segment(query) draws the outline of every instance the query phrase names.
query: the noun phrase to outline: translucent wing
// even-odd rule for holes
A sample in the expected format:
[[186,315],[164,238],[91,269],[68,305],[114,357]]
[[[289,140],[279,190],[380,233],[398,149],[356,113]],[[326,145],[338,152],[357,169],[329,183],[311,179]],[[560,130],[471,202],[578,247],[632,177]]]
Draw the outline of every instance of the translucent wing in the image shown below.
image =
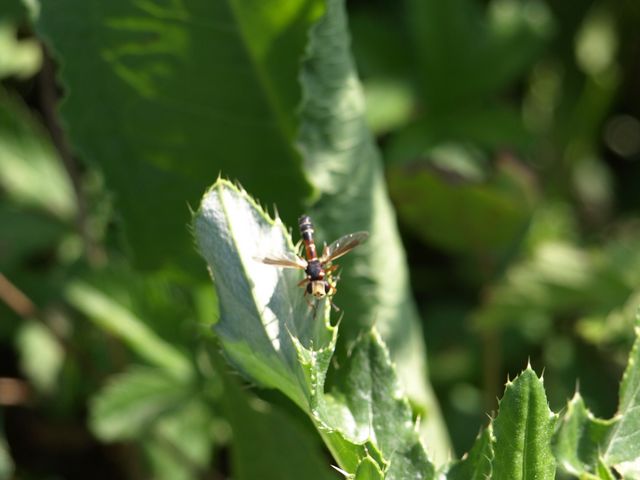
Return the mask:
[[291,253],[286,252],[282,252],[270,257],[258,258],[255,259],[265,264],[289,268],[299,268],[304,270],[307,266],[307,262],[303,259]]
[[323,254],[320,260],[322,263],[326,263],[336,259],[344,255],[357,246],[365,242],[369,236],[368,232],[362,231],[345,235],[336,240],[323,250]]

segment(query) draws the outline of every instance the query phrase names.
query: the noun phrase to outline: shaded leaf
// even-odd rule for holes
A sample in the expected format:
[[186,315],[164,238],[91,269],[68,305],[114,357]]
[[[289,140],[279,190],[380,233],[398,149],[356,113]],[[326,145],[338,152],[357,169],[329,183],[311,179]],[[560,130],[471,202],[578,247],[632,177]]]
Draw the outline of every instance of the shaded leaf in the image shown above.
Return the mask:
[[538,2],[494,1],[484,12],[480,2],[473,0],[457,0],[442,3],[435,0],[412,0],[407,2],[406,19],[413,38],[416,51],[416,61],[424,96],[431,111],[443,112],[455,105],[465,105],[477,99],[483,99],[497,92],[520,75],[540,53],[552,30],[552,18],[544,5]]
[[[520,151],[532,146],[533,138],[522,123],[520,112],[510,107],[496,105],[491,107],[481,106],[469,106],[450,112],[445,112],[436,116],[428,116],[417,120],[393,133],[385,147],[385,159],[390,163],[407,163],[426,156],[434,149],[458,141],[462,147],[468,144],[491,151],[502,151],[506,149]],[[472,159],[480,163],[478,158]]]
[[55,219],[41,212],[36,212],[2,202],[0,206],[0,225],[11,225],[11,228],[4,229],[0,241],[0,270],[7,271],[19,266],[21,262],[30,256],[55,247],[69,228]]
[[557,416],[549,410],[543,384],[529,366],[514,381],[507,384],[504,395],[500,401],[498,414],[493,423],[495,435],[495,455],[493,463],[493,478],[516,480],[536,479],[541,480],[555,478],[556,462],[551,449],[551,440]]
[[[294,114],[299,95],[296,76],[308,26],[321,11],[320,0],[277,0],[266,5],[252,0],[213,2],[204,0],[177,2],[59,0],[55,2],[42,2],[36,29],[47,40],[61,62],[60,76],[67,96],[60,110],[72,142],[84,159],[98,165],[105,175],[107,186],[116,193],[116,204],[137,263],[148,268],[177,263],[199,273],[185,226],[190,218],[186,202],[196,203],[200,194],[220,171],[240,180],[267,201],[277,203],[288,219],[298,214],[300,202],[311,190],[302,173],[299,158],[292,145],[295,127]],[[93,82],[86,82],[86,71],[92,71]]]
[[138,317],[103,292],[85,282],[77,280],[65,286],[65,297],[72,305],[83,313],[96,324],[120,338],[138,355],[153,365],[171,372],[179,378],[189,378],[193,373],[191,365],[183,354],[172,345],[162,339]]
[[[495,177],[488,181],[468,180],[463,176],[434,168],[424,163],[416,163],[403,167],[391,167],[389,174],[390,189],[404,224],[426,242],[452,252],[488,255],[499,255],[509,251],[525,230],[531,215],[532,202],[525,189],[521,189],[523,179],[516,169],[512,169],[506,164],[499,169]],[[441,155],[445,162],[452,164],[457,155],[466,155],[452,148],[432,151],[433,162]],[[474,232],[473,238],[469,238],[467,232]]]
[[152,431],[141,439],[141,444],[150,462],[153,473],[153,478],[171,480],[188,480],[205,476],[209,470],[213,452],[213,431],[211,427],[213,420],[210,410],[197,396],[186,401],[175,410],[159,417],[153,426]]
[[305,429],[283,411],[276,407],[265,403],[246,391],[241,391],[235,381],[223,372],[222,376],[225,384],[225,394],[221,399],[222,412],[232,428],[233,434],[231,453],[233,476],[239,480],[295,480],[302,477],[311,480],[324,480],[335,479],[336,475],[332,474],[321,451],[319,441],[310,435],[311,430]]
[[462,459],[451,467],[447,474],[447,480],[484,480],[492,477],[492,461],[494,456],[493,443],[493,429],[491,423],[488,427],[482,430],[477,437],[471,450],[464,455]]
[[164,415],[178,412],[183,408],[192,394],[192,388],[187,384],[178,380],[171,373],[156,369],[137,367],[111,378],[106,387],[95,396],[92,402],[90,425],[94,433],[100,438],[106,441],[125,440],[148,434],[151,428]]

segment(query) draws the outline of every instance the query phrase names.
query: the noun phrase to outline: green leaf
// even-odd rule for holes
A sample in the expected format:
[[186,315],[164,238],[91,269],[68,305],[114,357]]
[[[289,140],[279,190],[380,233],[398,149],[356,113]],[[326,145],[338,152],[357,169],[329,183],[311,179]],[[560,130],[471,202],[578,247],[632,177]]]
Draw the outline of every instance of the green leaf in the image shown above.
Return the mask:
[[618,411],[614,417],[608,420],[598,419],[587,409],[581,397],[577,393],[569,403],[566,413],[556,435],[554,449],[560,466],[569,473],[576,475],[583,475],[587,478],[611,478],[610,467],[614,468],[626,478],[639,478],[638,461],[640,454],[640,448],[638,444],[640,416],[638,414],[639,406],[637,397],[640,390],[640,374],[637,366],[640,359],[640,326],[636,325],[636,341],[629,355],[628,363],[620,387],[620,400]]
[[92,399],[90,425],[95,435],[105,442],[135,440],[140,444],[148,459],[153,478],[183,480],[201,477],[210,465],[213,440],[211,425],[213,418],[209,409],[203,402],[192,384],[175,378],[171,373],[163,370],[135,366],[124,373],[112,377],[104,388]]
[[295,480],[303,477],[310,480],[327,480],[335,478],[331,473],[318,441],[310,435],[311,429],[303,429],[299,422],[275,406],[267,404],[247,391],[243,391],[227,373],[221,372],[224,383],[224,395],[221,399],[221,409],[233,432],[231,451],[233,478],[240,480]]
[[[213,416],[208,406],[197,396],[192,396],[172,411],[157,418],[149,435],[141,439],[142,446],[149,460],[150,465],[153,472],[152,477],[163,480],[189,480],[195,478],[203,478],[209,472],[213,451],[213,431],[210,427],[213,422]],[[174,387],[181,387],[177,383]]]
[[493,428],[491,423],[487,428],[483,429],[477,437],[472,449],[459,461],[454,464],[448,472],[447,476],[447,480],[482,480],[492,478],[492,461],[494,457],[493,442]]
[[296,254],[290,238],[280,219],[273,220],[242,190],[225,180],[219,180],[206,194],[194,218],[194,229],[199,249],[209,265],[220,303],[220,319],[214,326],[227,356],[252,381],[280,390],[310,416],[342,469],[353,474],[366,455],[377,457],[378,465],[389,479],[418,478],[433,478],[434,470],[419,439],[407,399],[403,396],[387,352],[377,334],[363,335],[355,344],[343,368],[337,372],[330,395],[325,393],[325,379],[333,351],[337,331],[328,322],[329,306],[325,298],[310,305],[297,285],[303,275],[300,270],[280,268],[262,263],[261,258]]
[[[24,39],[18,40],[18,36],[17,27],[10,22],[0,16],[0,59],[0,78],[15,76],[22,79],[30,77],[36,73],[40,68],[42,63],[42,52],[41,47],[37,41],[33,39]],[[19,11],[14,12],[16,19],[19,15]]]
[[621,381],[619,406],[615,417],[617,421],[613,424],[602,449],[602,457],[607,465],[612,466],[625,462],[637,461],[640,456],[640,318],[635,328],[636,339],[629,356],[627,367]]
[[[241,181],[264,199],[278,204],[283,214],[292,219],[299,213],[300,202],[311,190],[302,173],[299,155],[293,146],[295,109],[300,97],[296,77],[308,26],[322,11],[320,0],[274,0],[268,4],[254,0],[172,2],[77,0],[42,2],[36,30],[48,41],[61,63],[60,75],[67,97],[60,109],[72,143],[85,159],[101,167],[108,187],[115,192],[116,206],[124,223],[128,239],[139,266],[156,267],[169,263],[187,265],[200,274],[184,225],[190,220],[186,202],[196,203],[201,193],[220,171]],[[87,71],[92,72],[92,82],[86,82]]]
[[20,353],[20,365],[22,370],[27,376],[36,389],[44,393],[54,393],[58,384],[58,377],[64,361],[65,353],[63,348],[48,328],[35,321],[26,321],[21,325],[16,338],[17,348]]
[[[435,469],[428,459],[414,422],[411,409],[399,383],[387,350],[376,331],[361,336],[353,346],[344,367],[337,369],[328,400],[331,406],[326,413],[327,420],[343,431],[356,443],[372,443],[383,457],[385,479],[428,478],[435,478]],[[345,426],[349,426],[349,430],[345,430]],[[340,417],[340,423],[335,422]]]
[[300,270],[279,268],[261,263],[260,258],[296,254],[291,239],[280,219],[273,220],[242,190],[225,180],[219,180],[204,196],[200,207],[194,218],[194,230],[199,249],[209,266],[216,288],[220,306],[220,319],[214,326],[231,361],[254,381],[269,387],[280,389],[303,409],[310,394],[308,380],[299,365],[297,346],[294,341],[310,348],[333,350],[333,333],[328,324],[328,303],[323,300],[312,309],[297,286],[302,277]]
[[366,456],[360,463],[357,468],[355,475],[354,480],[382,480],[385,478],[383,473],[380,469],[377,462],[373,458]]
[[595,465],[599,462],[600,449],[610,430],[611,426],[616,420],[604,420],[596,418],[586,407],[580,394],[576,392],[573,398],[569,401],[566,412],[563,417],[555,437],[554,450],[560,468],[569,473],[577,475],[592,473]]
[[551,450],[551,440],[557,416],[549,410],[542,381],[529,366],[512,382],[508,382],[504,395],[499,404],[499,412],[493,423],[495,435],[495,455],[493,463],[493,478],[501,479],[520,480],[536,479],[541,480],[555,478],[556,462]]
[[82,312],[96,324],[122,339],[133,351],[153,365],[173,373],[178,378],[188,378],[193,374],[192,367],[184,355],[176,348],[156,335],[143,321],[130,311],[104,293],[86,282],[77,280],[68,284],[65,288],[65,297],[73,306]]
[[40,208],[64,220],[71,220],[75,214],[76,201],[70,181],[55,150],[43,129],[31,116],[26,107],[0,90],[0,186],[14,202],[27,206]]
[[[603,480],[615,480],[616,478],[614,475],[604,462],[600,456],[597,463],[596,470],[597,478]],[[623,478],[632,478],[626,476]],[[636,469],[636,474],[639,473]],[[638,478],[637,474],[635,478]]]
[[110,379],[105,388],[96,395],[92,401],[90,425],[94,433],[104,441],[126,440],[146,434],[161,416],[175,412],[182,408],[192,394],[192,389],[189,384],[178,380],[170,373],[162,370],[142,367],[135,367]]
[[[432,163],[440,160],[449,166],[449,171],[422,163],[416,163],[400,167],[391,167],[389,175],[390,189],[404,224],[426,242],[452,252],[487,256],[504,254],[510,250],[525,230],[531,215],[532,202],[528,197],[522,173],[508,165],[504,164],[490,181],[480,181],[450,172],[459,155],[466,160],[468,153],[452,146],[443,146],[428,153]],[[472,239],[465,233],[470,231],[475,232]]]
[[425,353],[420,324],[411,295],[407,265],[393,210],[386,188],[381,157],[367,124],[363,91],[358,79],[349,45],[349,33],[343,0],[328,0],[326,15],[312,27],[301,73],[303,92],[298,143],[304,158],[304,166],[308,177],[320,195],[310,210],[315,223],[318,241],[329,243],[340,236],[354,231],[367,230],[371,240],[339,261],[342,267],[340,285],[334,301],[351,316],[343,325],[339,355],[344,356],[348,343],[356,338],[361,331],[369,329],[374,320],[382,333],[409,396],[424,408],[426,413],[422,427],[434,457],[443,463],[449,455],[448,436],[426,377]]

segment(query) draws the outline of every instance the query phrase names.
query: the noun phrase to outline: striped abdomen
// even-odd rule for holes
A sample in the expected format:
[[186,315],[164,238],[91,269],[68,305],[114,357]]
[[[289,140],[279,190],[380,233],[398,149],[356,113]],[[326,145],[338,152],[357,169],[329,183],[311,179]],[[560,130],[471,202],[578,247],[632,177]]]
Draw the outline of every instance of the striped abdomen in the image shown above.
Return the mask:
[[313,225],[309,216],[304,215],[299,218],[299,226],[302,239],[304,243],[306,256],[308,262],[312,262],[317,260],[317,254],[313,238],[313,231],[314,233]]

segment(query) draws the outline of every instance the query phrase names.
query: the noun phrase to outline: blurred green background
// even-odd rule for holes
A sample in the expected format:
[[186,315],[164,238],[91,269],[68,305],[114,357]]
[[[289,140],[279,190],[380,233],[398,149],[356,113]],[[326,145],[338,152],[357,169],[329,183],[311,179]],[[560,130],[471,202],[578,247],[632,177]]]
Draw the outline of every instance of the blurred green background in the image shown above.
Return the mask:
[[[189,209],[220,172],[233,177],[266,205],[275,205],[291,226],[312,194],[293,143],[300,92],[296,77],[308,27],[319,14],[318,2],[283,0],[262,7],[251,1],[221,3],[137,0],[112,2],[61,0],[48,3],[4,1],[0,12],[0,478],[227,478],[293,478],[301,470],[317,471],[318,478],[340,478],[323,465],[331,462],[307,424],[275,393],[247,389],[219,357],[210,327],[218,315],[215,296],[188,232]],[[634,0],[573,1],[460,0],[349,1],[353,51],[366,94],[369,124],[384,155],[386,179],[410,266],[411,285],[422,318],[430,374],[457,456],[466,451],[502,393],[504,382],[530,363],[543,375],[551,408],[558,412],[578,387],[595,414],[608,418],[615,412],[617,387],[631,342],[640,293],[640,3]],[[229,57],[260,59],[260,64],[238,62],[237,71],[226,68]],[[260,79],[277,78],[265,96]],[[292,444],[272,446],[274,434]],[[272,110],[278,112],[269,122],[256,122]]]

